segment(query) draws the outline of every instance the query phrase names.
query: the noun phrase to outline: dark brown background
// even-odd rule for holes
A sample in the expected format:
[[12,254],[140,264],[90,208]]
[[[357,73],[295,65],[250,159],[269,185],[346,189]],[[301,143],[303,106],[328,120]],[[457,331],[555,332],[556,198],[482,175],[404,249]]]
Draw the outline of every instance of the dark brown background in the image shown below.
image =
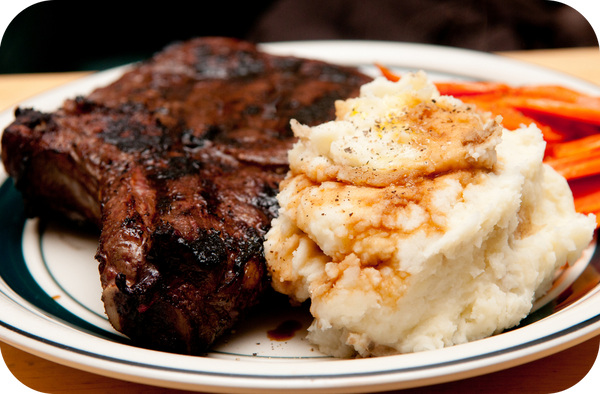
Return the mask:
[[489,51],[596,46],[598,41],[590,25],[581,14],[566,5],[548,0],[274,0],[257,0],[240,2],[212,1],[185,2],[176,0],[158,2],[138,1],[74,1],[54,0],[35,4],[18,15],[9,25],[0,45],[0,73],[48,72],[104,69],[145,58],[169,43],[197,36],[217,35],[234,37],[259,42],[317,39],[361,39],[399,41],[444,45]]

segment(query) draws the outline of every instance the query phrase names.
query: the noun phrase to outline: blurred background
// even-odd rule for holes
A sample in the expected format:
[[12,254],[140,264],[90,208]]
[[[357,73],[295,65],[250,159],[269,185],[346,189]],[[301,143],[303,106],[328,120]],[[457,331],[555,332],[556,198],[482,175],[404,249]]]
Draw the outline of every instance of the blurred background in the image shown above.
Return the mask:
[[100,70],[147,58],[169,43],[199,36],[227,36],[259,42],[324,39],[350,39],[400,41],[451,46],[484,51],[501,51],[598,46],[598,40],[591,26],[583,16],[568,6],[552,1],[540,0],[260,0],[241,2],[183,2],[175,0],[158,2],[136,1],[123,2],[107,1],[98,2],[53,0],[35,4],[22,12],[9,24],[0,46],[0,73],[21,73]]

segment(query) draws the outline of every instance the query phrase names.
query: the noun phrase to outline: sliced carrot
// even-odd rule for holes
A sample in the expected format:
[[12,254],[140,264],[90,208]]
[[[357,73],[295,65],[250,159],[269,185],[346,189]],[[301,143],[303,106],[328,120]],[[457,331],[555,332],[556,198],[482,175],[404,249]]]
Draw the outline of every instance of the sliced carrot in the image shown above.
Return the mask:
[[[507,85],[502,83],[486,82],[437,82],[435,84],[441,95],[450,95],[454,96],[471,95],[475,95],[494,92],[508,92],[511,88]],[[373,63],[380,71],[385,78],[393,82],[399,81],[401,77],[392,71],[387,67],[379,63]]]
[[462,101],[476,105],[479,110],[490,112],[494,115],[501,115],[503,119],[502,123],[504,127],[510,130],[515,130],[523,125],[528,126],[534,122],[541,130],[546,141],[550,143],[563,142],[570,139],[567,134],[558,132],[552,127],[545,123],[531,117],[527,116],[520,111],[504,104],[501,97],[494,100],[490,99],[490,95],[485,95],[484,100],[479,100],[479,96],[465,97]]
[[477,95],[493,93],[507,93],[511,88],[507,85],[502,83],[486,82],[436,82],[435,84],[441,95],[448,95],[458,97],[473,95]]
[[545,124],[551,127],[555,132],[564,136],[564,141],[568,141],[586,137],[600,133],[600,126],[595,125],[584,122],[575,121],[565,118],[523,110],[523,114],[532,118],[539,124]]
[[388,68],[378,63],[375,63],[375,65],[380,71],[384,77],[390,81],[395,82],[399,81],[401,76],[397,75]]
[[496,106],[509,107],[501,102],[507,96],[506,92],[502,91],[497,91],[495,92],[490,92],[479,94],[475,94],[459,96],[460,100],[466,103],[483,103],[486,105],[490,105],[495,104]]
[[580,198],[574,200],[575,206],[576,211],[582,213],[592,213],[597,214],[600,210],[600,190],[597,192],[584,197]]
[[508,105],[522,111],[527,111],[531,113],[538,113],[544,115],[563,118],[574,121],[582,122],[598,126],[600,126],[600,105],[583,105],[576,103],[571,103],[547,99],[540,99],[520,97],[505,97],[504,102]]
[[576,211],[584,214],[593,213],[596,215],[597,227],[600,227],[600,175],[598,175],[580,179],[571,180],[568,182],[573,194]]
[[600,134],[596,134],[567,142],[554,144],[552,147],[552,156],[555,158],[561,158],[571,156],[577,156],[584,155],[592,151],[598,151],[600,156]]
[[568,180],[580,178],[592,175],[600,174],[600,152],[594,152],[591,154],[580,156],[571,156],[555,159],[547,159],[546,163],[550,165]]
[[542,132],[544,140],[550,144],[559,143],[570,139],[566,136],[566,133],[562,133],[558,132],[555,128],[548,125],[544,124],[538,120],[534,120],[534,124],[535,122]]
[[461,96],[460,98],[463,102],[468,103],[475,104],[480,110],[490,112],[494,115],[502,115],[503,119],[503,126],[511,130],[517,129],[522,125],[527,126],[535,122],[542,131],[545,139],[548,143],[562,142],[589,135],[593,133],[600,132],[600,130],[592,129],[583,124],[573,127],[573,123],[567,119],[567,125],[563,125],[563,118],[557,119],[547,114],[534,111],[524,111],[516,107],[512,99],[513,89],[505,91],[501,90],[491,91],[481,94],[476,94]]
[[[534,123],[533,119],[525,116],[520,112],[511,108],[506,108],[491,106],[490,111],[495,115],[501,115],[503,118],[502,123],[504,127],[510,130],[514,130],[517,129],[523,125],[528,126],[532,123]],[[557,140],[562,141],[562,136],[559,136]]]
[[536,85],[534,86],[525,86],[514,88],[511,93],[513,96],[522,96],[530,98],[544,98],[567,102],[575,103],[583,97],[589,97],[581,93],[561,86],[551,85]]

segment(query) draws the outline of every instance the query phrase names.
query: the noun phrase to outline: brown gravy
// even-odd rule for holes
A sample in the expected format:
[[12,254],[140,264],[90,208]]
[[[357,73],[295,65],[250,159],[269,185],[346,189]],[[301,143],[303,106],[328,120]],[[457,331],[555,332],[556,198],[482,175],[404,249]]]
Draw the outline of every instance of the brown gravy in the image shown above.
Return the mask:
[[296,331],[300,330],[303,326],[299,321],[295,320],[287,320],[280,324],[279,324],[277,328],[267,331],[267,337],[272,340],[277,341],[285,341],[290,339],[294,337]]

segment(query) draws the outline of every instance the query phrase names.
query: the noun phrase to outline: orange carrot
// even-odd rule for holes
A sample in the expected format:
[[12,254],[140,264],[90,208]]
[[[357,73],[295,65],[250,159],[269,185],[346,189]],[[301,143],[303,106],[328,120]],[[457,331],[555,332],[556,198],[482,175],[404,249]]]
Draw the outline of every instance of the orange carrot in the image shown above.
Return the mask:
[[579,179],[568,181],[573,194],[576,211],[584,214],[593,213],[596,215],[597,227],[600,227],[600,175]]
[[548,99],[541,99],[521,97],[506,97],[504,100],[507,105],[520,110],[550,116],[564,118],[573,121],[582,122],[598,126],[600,126],[600,105],[583,105],[576,103],[571,103]]
[[538,85],[536,86],[525,86],[514,88],[511,93],[514,96],[522,96],[530,98],[543,98],[574,103],[586,95],[561,86],[551,85]]
[[561,158],[571,156],[580,156],[592,151],[598,151],[600,155],[600,133],[582,138],[562,143],[553,144],[552,149],[552,158]]
[[391,70],[384,66],[378,63],[375,63],[375,65],[380,71],[384,77],[390,81],[395,82],[399,81],[401,77],[397,75],[391,71]]
[[435,84],[441,95],[448,95],[458,97],[473,95],[477,95],[493,93],[507,93],[511,88],[507,85],[502,83],[486,82],[437,82]]
[[[510,88],[507,84],[488,82],[439,82],[435,84],[441,94],[444,95],[460,96],[465,95],[475,95],[494,92],[504,92],[510,90]],[[399,81],[401,77],[393,72],[389,68],[378,63],[373,63],[380,71],[385,78],[393,82]]]
[[557,131],[552,127],[545,123],[525,115],[520,111],[504,104],[503,100],[500,96],[493,100],[490,95],[483,95],[484,99],[480,101],[480,96],[466,96],[461,98],[464,102],[474,104],[482,111],[490,112],[494,115],[501,115],[503,119],[502,123],[504,127],[510,130],[515,130],[523,125],[528,126],[532,123],[536,123],[541,130],[546,141],[550,143],[567,141],[569,138],[565,133],[561,133]]
[[600,173],[600,152],[592,152],[588,154],[577,156],[570,156],[556,159],[548,158],[545,162],[551,166],[568,180],[575,179],[598,174]]

